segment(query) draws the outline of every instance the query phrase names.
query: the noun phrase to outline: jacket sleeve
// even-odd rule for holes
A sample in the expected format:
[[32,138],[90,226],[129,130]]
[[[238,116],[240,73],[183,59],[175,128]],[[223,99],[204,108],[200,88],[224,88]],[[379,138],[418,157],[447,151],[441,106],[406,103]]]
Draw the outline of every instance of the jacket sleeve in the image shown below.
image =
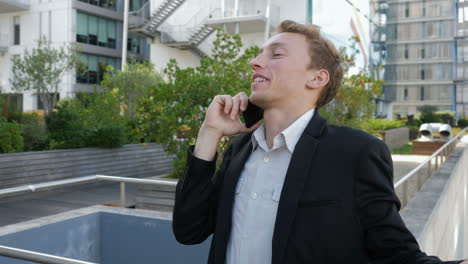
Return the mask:
[[209,237],[214,232],[219,192],[223,180],[224,172],[229,162],[232,150],[232,143],[226,151],[224,155],[223,161],[219,169],[215,174],[216,167],[217,153],[213,161],[205,161],[194,156],[193,152],[194,146],[189,147],[185,171],[183,177],[179,180],[176,188],[176,192],[172,226],[175,237],[177,241],[183,244],[196,244],[201,243]]
[[361,151],[359,157],[360,161],[357,169],[356,180],[356,204],[360,222],[363,229],[366,249],[370,258],[370,262],[374,264],[438,264],[440,263],[451,264],[459,263],[463,261],[455,261],[443,262],[439,258],[432,256],[428,256],[424,253],[420,251],[419,246],[415,238],[406,227],[398,211],[401,205],[397,196],[394,190],[393,179],[393,168],[391,156],[386,146],[382,141],[375,139],[366,145]]

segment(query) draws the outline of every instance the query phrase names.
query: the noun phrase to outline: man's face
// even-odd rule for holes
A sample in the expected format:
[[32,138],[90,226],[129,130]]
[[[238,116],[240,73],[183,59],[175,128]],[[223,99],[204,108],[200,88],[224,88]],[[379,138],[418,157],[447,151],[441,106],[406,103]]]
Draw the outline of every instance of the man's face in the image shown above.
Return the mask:
[[250,62],[255,72],[252,79],[250,100],[254,103],[265,109],[273,107],[291,107],[308,97],[306,85],[307,80],[313,78],[317,71],[309,68],[310,63],[309,46],[305,36],[295,33],[281,33],[272,37],[265,43],[258,56]]

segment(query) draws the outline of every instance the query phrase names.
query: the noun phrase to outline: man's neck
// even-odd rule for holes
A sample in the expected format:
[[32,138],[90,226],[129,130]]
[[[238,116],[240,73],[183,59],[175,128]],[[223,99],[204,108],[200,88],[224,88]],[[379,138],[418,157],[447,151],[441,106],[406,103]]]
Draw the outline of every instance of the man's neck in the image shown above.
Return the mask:
[[280,133],[288,127],[301,116],[305,113],[315,107],[311,106],[295,109],[280,109],[276,108],[272,109],[268,109],[264,111],[264,115],[265,139],[267,144],[270,149],[273,147],[274,137]]

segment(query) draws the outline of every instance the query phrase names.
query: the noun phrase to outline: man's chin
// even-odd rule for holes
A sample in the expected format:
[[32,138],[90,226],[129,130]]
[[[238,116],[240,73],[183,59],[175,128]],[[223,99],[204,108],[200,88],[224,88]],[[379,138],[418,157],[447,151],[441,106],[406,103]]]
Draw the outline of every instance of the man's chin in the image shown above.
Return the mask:
[[254,93],[252,93],[249,98],[250,102],[254,104],[263,109],[265,108],[266,104],[266,100],[261,95]]

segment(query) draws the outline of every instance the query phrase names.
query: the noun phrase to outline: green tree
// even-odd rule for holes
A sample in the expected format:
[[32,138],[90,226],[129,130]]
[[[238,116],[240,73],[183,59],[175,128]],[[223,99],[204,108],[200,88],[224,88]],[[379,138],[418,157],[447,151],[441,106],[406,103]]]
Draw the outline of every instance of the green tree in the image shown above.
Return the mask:
[[40,39],[36,47],[30,50],[26,49],[24,55],[12,56],[11,60],[12,64],[12,76],[9,80],[14,90],[21,92],[30,90],[35,91],[40,98],[44,105],[46,113],[50,112],[56,105],[58,99],[61,81],[64,74],[74,69],[83,70],[83,65],[74,49],[69,46],[61,46],[57,48],[53,46],[48,40]]
[[[250,89],[252,70],[248,62],[258,54],[259,48],[255,47],[248,48],[242,52],[242,43],[239,35],[230,35],[218,29],[211,57],[203,57],[199,67],[181,69],[175,60],[171,60],[164,71],[168,81],[151,87],[137,110],[138,125],[137,130],[144,140],[162,143],[167,153],[175,155],[174,168],[172,176],[177,177],[182,174],[186,155],[186,149],[189,144],[194,144],[200,127],[204,119],[205,112],[214,96],[220,94],[229,94],[234,95],[241,91],[248,93]],[[219,152],[223,151],[230,139],[225,137],[219,147]]]
[[138,101],[146,94],[148,88],[163,82],[162,76],[156,72],[152,63],[148,62],[139,63],[134,61],[133,62],[126,64],[124,71],[115,71],[110,65],[107,69],[101,84],[104,89],[117,93],[120,103],[125,106],[126,111],[124,112],[131,118],[133,118]]
[[356,56],[359,52],[355,45],[360,40],[354,37],[349,48],[340,48],[341,55],[345,74],[340,88],[334,100],[327,106],[320,110],[321,114],[326,117],[331,124],[335,124],[349,126],[361,129],[362,121],[371,118],[376,109],[375,99],[382,95],[382,91],[383,81],[371,77],[367,72],[361,71],[354,74],[350,74],[350,69],[355,66]]

